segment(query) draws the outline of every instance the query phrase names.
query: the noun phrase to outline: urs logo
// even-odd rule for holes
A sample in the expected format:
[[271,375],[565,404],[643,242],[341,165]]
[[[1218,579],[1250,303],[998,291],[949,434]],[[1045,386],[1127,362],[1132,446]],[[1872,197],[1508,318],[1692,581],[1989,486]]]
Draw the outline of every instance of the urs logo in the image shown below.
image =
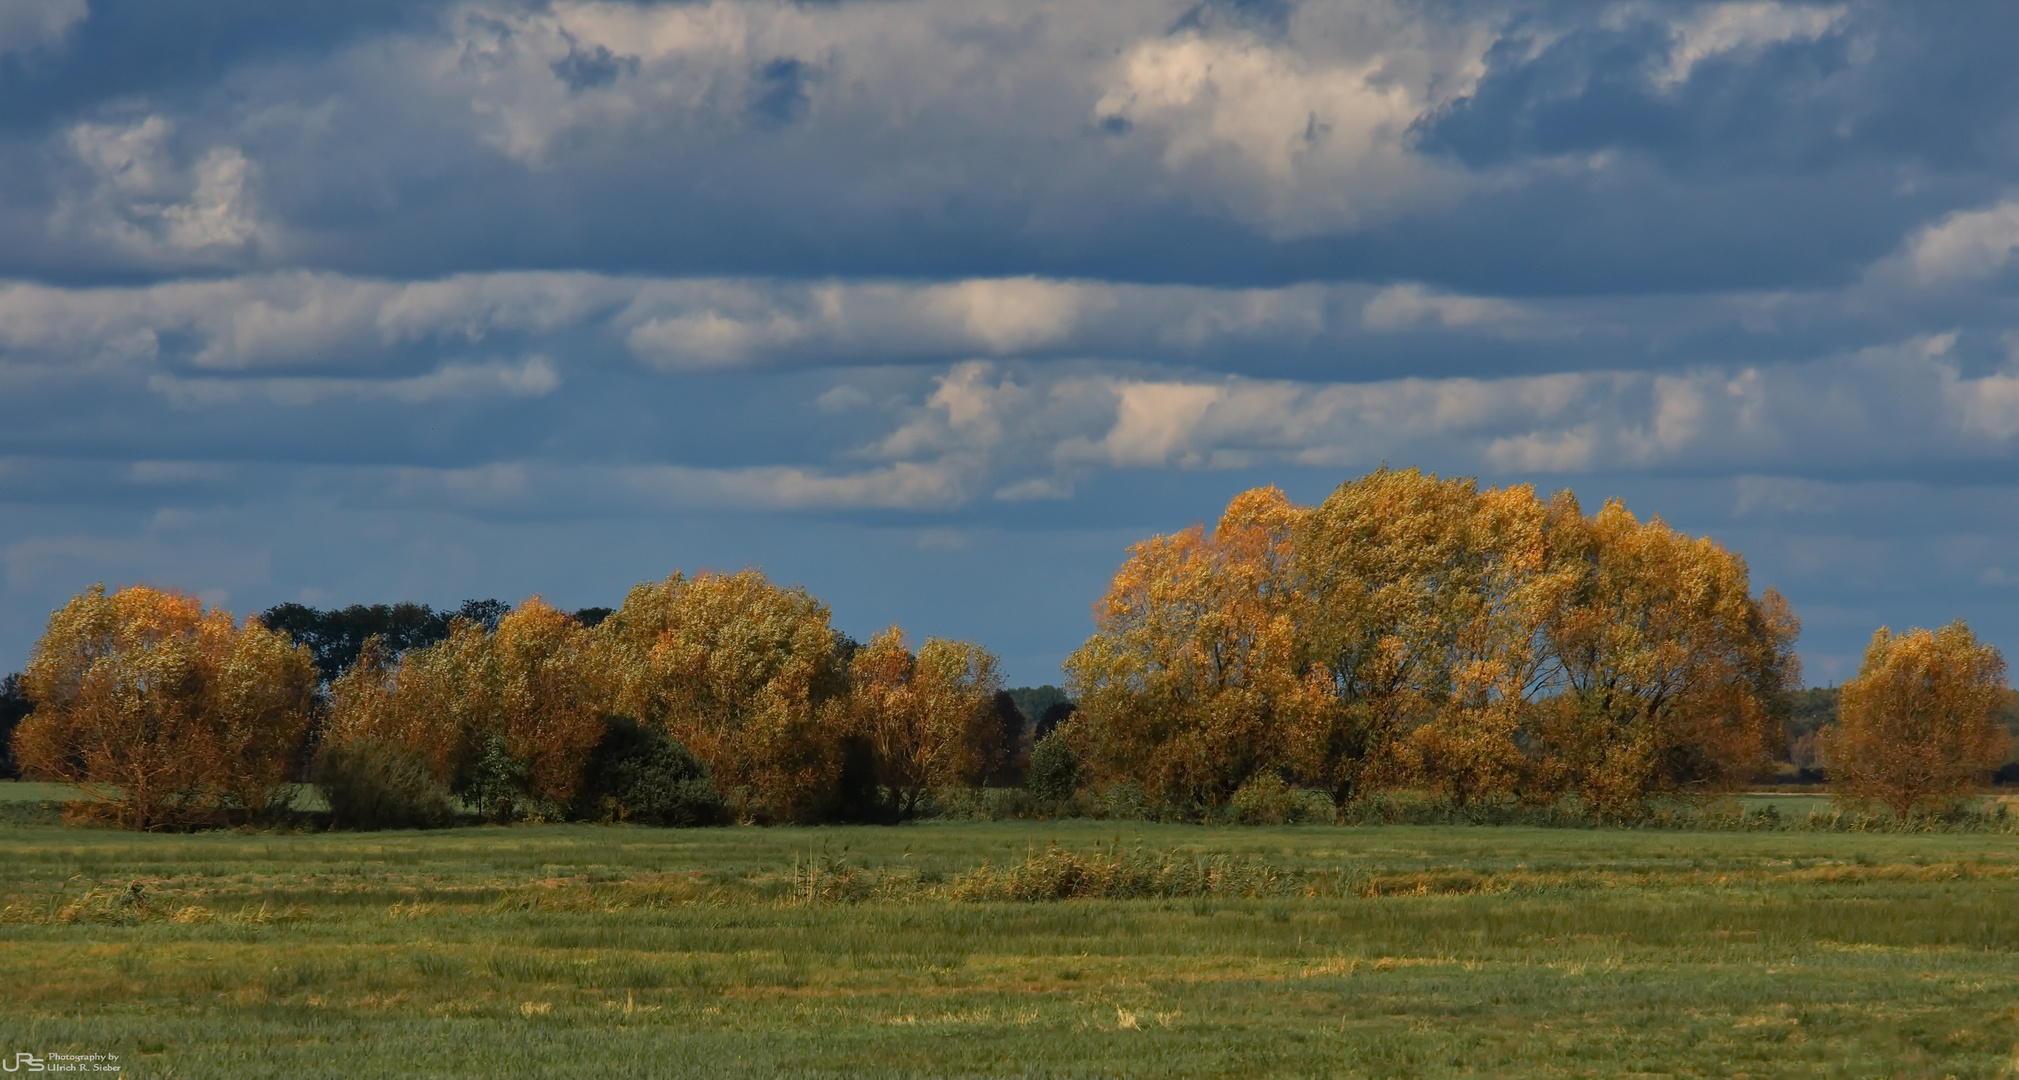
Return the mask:
[[25,1068],[28,1072],[41,1072],[46,1071],[46,1066],[41,1059],[28,1052],[17,1052],[11,1062],[0,1060],[0,1069],[9,1072],[21,1071]]

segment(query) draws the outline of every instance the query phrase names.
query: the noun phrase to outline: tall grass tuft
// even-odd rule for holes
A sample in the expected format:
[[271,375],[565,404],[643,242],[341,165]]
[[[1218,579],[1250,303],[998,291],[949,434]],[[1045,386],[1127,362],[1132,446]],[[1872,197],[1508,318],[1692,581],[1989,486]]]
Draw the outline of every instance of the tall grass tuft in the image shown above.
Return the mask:
[[1126,853],[1101,852],[1077,853],[1050,844],[1043,852],[1031,852],[1022,862],[1000,868],[986,862],[952,883],[950,897],[959,900],[999,900],[1032,902],[1080,898],[1116,899],[1196,896],[1257,897],[1275,894],[1285,886],[1284,876],[1274,868],[1238,855],[1187,856],[1169,852],[1155,853],[1138,848]]

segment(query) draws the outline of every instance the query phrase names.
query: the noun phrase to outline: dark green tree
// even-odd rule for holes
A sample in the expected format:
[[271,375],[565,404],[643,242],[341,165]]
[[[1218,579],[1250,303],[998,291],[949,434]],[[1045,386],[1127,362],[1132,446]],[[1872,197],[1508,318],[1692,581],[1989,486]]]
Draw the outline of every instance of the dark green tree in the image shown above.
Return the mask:
[[358,605],[325,611],[297,603],[284,603],[261,612],[260,619],[267,628],[288,633],[296,643],[308,647],[314,656],[319,675],[325,684],[332,682],[355,662],[366,640],[380,637],[390,657],[438,642],[448,635],[449,616],[419,604],[405,602],[392,605]]
[[19,771],[12,752],[12,736],[16,727],[33,709],[33,702],[28,698],[21,673],[13,673],[0,680],[0,779],[18,779]]

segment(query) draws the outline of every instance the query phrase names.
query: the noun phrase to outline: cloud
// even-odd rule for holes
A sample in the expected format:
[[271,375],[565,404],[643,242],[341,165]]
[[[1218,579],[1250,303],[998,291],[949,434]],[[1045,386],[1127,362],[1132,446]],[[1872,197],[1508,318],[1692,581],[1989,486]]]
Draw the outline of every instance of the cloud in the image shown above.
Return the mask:
[[1369,329],[1380,331],[1412,329],[1428,321],[1452,328],[1507,326],[1521,322],[1525,314],[1518,305],[1497,299],[1446,295],[1432,292],[1420,284],[1412,283],[1387,287],[1367,301],[1361,312],[1361,323]]
[[[0,285],[0,364],[168,365],[221,373],[310,368],[327,375],[371,377],[391,368],[433,368],[496,342],[588,362],[633,362],[666,374],[789,366],[906,362],[939,363],[964,357],[1099,356],[1199,363],[1238,362],[1261,349],[1282,357],[1335,357],[1341,349],[1393,350],[1414,336],[1458,332],[1491,342],[1563,341],[1579,332],[1574,320],[1543,320],[1529,306],[1498,298],[1456,295],[1409,283],[1379,289],[1354,282],[1242,290],[1029,278],[908,282],[662,279],[569,272],[507,272],[394,282],[329,273],[284,272],[133,287],[61,288],[25,282]],[[1729,323],[1739,316],[1721,309],[1710,316]]]
[[1938,285],[1987,277],[2006,265],[2015,249],[2019,249],[2019,200],[2007,199],[1985,208],[1953,213],[1909,238],[1904,254],[1905,261],[1919,285]]
[[192,160],[178,155],[172,140],[173,124],[158,114],[127,124],[78,123],[65,132],[65,143],[82,172],[81,182],[65,191],[51,220],[52,230],[61,236],[95,242],[147,265],[199,265],[228,260],[271,235],[248,189],[256,171],[239,147],[212,145]]
[[[1423,4],[1406,0],[1311,0],[1271,10],[1157,0],[785,4],[762,0],[685,4],[456,1],[335,16],[322,7],[236,29],[210,66],[132,70],[123,52],[140,33],[177,40],[158,15],[108,7],[49,78],[21,75],[3,86],[20,131],[49,132],[45,145],[0,144],[0,167],[20,178],[0,216],[0,274],[104,279],[177,267],[335,270],[399,280],[542,266],[688,278],[1152,281],[1275,287],[1289,281],[1415,282],[1451,295],[1537,294],[1600,283],[1606,288],[1798,287],[1836,279],[1900,240],[1899,229],[1982,194],[1967,178],[2004,175],[1996,115],[2016,78],[1975,59],[1967,101],[1920,74],[2009,36],[1994,6],[1951,17],[1908,6]],[[730,311],[661,313],[638,323],[637,348],[672,366],[730,366],[797,340],[793,323],[752,323]],[[997,356],[1031,347],[968,327]]]
[[0,285],[0,358],[16,361],[70,364],[87,357],[106,363],[179,360],[197,368],[234,371],[311,366],[370,369],[416,343],[464,349],[498,335],[555,333],[625,299],[627,290],[616,280],[577,274],[521,273],[456,277],[434,281],[394,282],[318,273],[290,272],[211,280],[172,281],[152,286],[69,289],[24,282]]
[[552,362],[543,356],[532,356],[519,363],[449,364],[425,375],[396,379],[285,377],[255,378],[183,378],[166,374],[153,375],[148,382],[149,389],[164,396],[179,407],[213,406],[259,400],[285,406],[308,407],[331,399],[386,400],[405,405],[447,400],[462,400],[492,396],[539,397],[552,393],[562,382]]
[[824,413],[843,413],[864,407],[872,403],[873,399],[868,392],[852,385],[842,384],[833,387],[821,393],[817,398],[815,403],[817,408]]
[[1564,474],[1628,470],[1816,470],[2006,460],[2019,433],[2019,366],[1967,376],[1953,354],[1954,335],[1927,335],[1818,361],[1737,368],[1705,367],[1679,374],[1618,371],[1501,378],[1396,379],[1362,383],[1320,383],[1228,377],[1209,382],[1036,370],[1005,374],[984,361],[957,364],[895,430],[865,449],[871,458],[926,463],[964,478],[960,490],[1007,500],[1062,497],[1096,471],[1115,469],[1249,469],[1271,463],[1353,469],[1388,461],[1435,460],[1464,471]]
[[362,506],[446,508],[473,514],[549,515],[558,514],[631,514],[703,509],[724,509],[775,512],[865,509],[919,511],[951,508],[965,502],[964,478],[956,466],[942,462],[902,462],[851,471],[794,466],[702,467],[679,465],[573,465],[540,461],[507,461],[462,468],[397,467],[393,469],[357,468],[338,470],[324,477],[323,484]]
[[23,52],[59,44],[76,24],[82,22],[88,15],[87,0],[9,0],[8,4],[0,5],[0,55]]
[[1656,86],[1669,89],[1687,80],[1695,66],[1709,58],[1794,41],[1812,41],[1831,31],[1845,16],[1847,9],[1843,5],[1827,6],[1796,5],[1756,0],[1704,5],[1686,19],[1673,23],[1674,45],[1669,54],[1667,66],[1655,75]]
[[1436,26],[1397,4],[1366,2],[1311,5],[1300,12],[1299,27],[1314,30],[1295,44],[1267,42],[1251,34],[1186,32],[1139,41],[1123,52],[1093,113],[1094,124],[1119,136],[1156,139],[1166,171],[1198,185],[1198,196],[1221,202],[1238,217],[1279,237],[1311,235],[1353,226],[1401,207],[1439,201],[1456,193],[1456,180],[1413,153],[1409,129],[1436,108],[1469,89],[1490,38],[1477,28]]

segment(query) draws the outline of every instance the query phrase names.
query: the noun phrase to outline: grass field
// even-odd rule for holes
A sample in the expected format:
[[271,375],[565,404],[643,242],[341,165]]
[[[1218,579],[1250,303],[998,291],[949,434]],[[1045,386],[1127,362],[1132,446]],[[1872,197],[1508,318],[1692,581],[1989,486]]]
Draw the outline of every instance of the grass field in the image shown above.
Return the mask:
[[[932,823],[892,828],[650,830],[583,826],[475,828],[424,834],[144,835],[43,825],[0,825],[0,1054],[115,1053],[125,1077],[758,1076],[2008,1076],[2019,1061],[2019,846],[2010,834],[1731,833],[1465,827],[1212,828],[1078,822]],[[1011,868],[1051,842],[1065,849],[1224,856],[1271,874],[1257,894],[1012,903],[952,899],[980,863]]]

